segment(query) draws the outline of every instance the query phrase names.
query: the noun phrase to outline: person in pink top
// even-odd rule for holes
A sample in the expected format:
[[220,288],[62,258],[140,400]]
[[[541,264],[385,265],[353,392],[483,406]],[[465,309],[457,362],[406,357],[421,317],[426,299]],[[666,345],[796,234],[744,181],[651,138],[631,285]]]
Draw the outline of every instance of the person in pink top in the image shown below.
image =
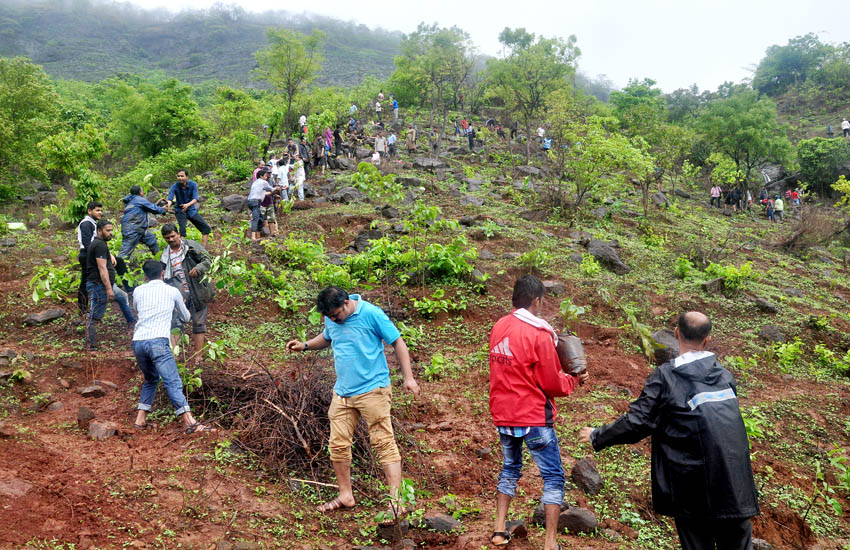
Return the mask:
[[721,202],[722,188],[718,185],[714,185],[710,191],[710,202],[712,206],[715,206],[715,200],[719,209]]

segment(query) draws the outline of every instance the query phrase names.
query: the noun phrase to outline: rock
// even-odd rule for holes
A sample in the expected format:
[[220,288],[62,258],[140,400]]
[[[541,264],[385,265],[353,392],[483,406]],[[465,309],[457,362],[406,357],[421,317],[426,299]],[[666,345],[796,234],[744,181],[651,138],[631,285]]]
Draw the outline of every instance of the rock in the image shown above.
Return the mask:
[[[305,200],[306,201],[297,201],[293,203],[292,210],[295,211],[302,211],[311,209],[313,207],[311,203]],[[318,200],[320,199],[315,199]]]
[[358,159],[362,159],[369,158],[373,155],[370,149],[360,147],[356,147],[354,151],[354,156]]
[[78,424],[81,429],[88,429],[89,424],[95,417],[95,413],[86,407],[80,407],[78,410]]
[[462,525],[460,521],[451,516],[444,514],[435,514],[435,515],[424,517],[422,521],[422,524],[426,529],[442,533],[447,533],[459,529]]
[[496,255],[487,249],[482,249],[479,254],[479,258],[483,260],[491,260],[496,259]]
[[547,292],[555,296],[559,296],[565,293],[565,289],[564,284],[557,281],[549,280],[544,280],[542,283]]
[[656,342],[662,346],[654,350],[654,358],[656,365],[661,365],[673,359],[679,355],[679,345],[673,332],[665,329],[654,332],[651,336]]
[[12,349],[8,348],[0,351],[0,359],[5,359],[9,362],[17,357],[17,352]]
[[17,435],[17,430],[13,426],[9,424],[4,422],[0,422],[0,439],[6,439],[11,438]]
[[119,386],[111,381],[103,380],[97,380],[97,379],[93,381],[93,385],[101,386],[101,387],[112,390],[118,390]]
[[769,178],[769,182],[774,182],[785,178],[787,174],[785,170],[781,165],[771,164],[765,164],[761,169],[762,177],[766,176]]
[[16,246],[17,242],[16,239],[12,238],[8,238],[0,240],[0,246],[5,247],[12,247]]
[[361,252],[369,248],[370,244],[370,241],[382,238],[384,235],[382,231],[373,229],[371,230],[364,230],[357,234],[355,238],[354,245],[356,251]]
[[586,533],[591,532],[598,527],[598,522],[595,514],[583,508],[571,508],[565,512],[563,512],[559,515],[558,528],[559,531],[567,531],[572,534]]
[[538,168],[533,166],[518,166],[514,168],[516,171],[526,175],[533,176],[538,176],[542,175],[542,171]]
[[53,308],[51,309],[44,310],[38,313],[30,314],[26,317],[25,322],[28,325],[32,326],[45,323],[62,317],[66,314],[63,309]]
[[351,170],[356,169],[356,164],[350,159],[346,157],[337,157],[336,161],[339,169]]
[[578,253],[574,253],[569,256],[569,260],[576,263],[582,263],[583,259],[583,255]]
[[485,458],[491,454],[491,449],[487,447],[476,448],[475,452],[478,458],[481,459]]
[[477,222],[474,216],[464,216],[458,220],[459,225],[466,227],[470,227],[474,226],[478,223]]
[[800,290],[795,288],[789,287],[785,288],[781,288],[780,290],[785,294],[789,296],[798,297],[803,297],[803,292]]
[[610,213],[609,209],[604,207],[599,207],[590,211],[591,215],[599,219],[604,219],[608,217]]
[[513,260],[518,258],[523,254],[516,252],[505,252],[502,256],[503,259],[509,260]]
[[483,180],[476,178],[468,178],[465,180],[467,187],[467,191],[478,191],[481,187],[483,183]]
[[221,208],[229,212],[240,212],[246,208],[247,197],[237,194],[232,194],[222,198],[220,201]]
[[446,163],[439,159],[434,159],[425,157],[415,158],[413,164],[414,168],[422,170],[435,170],[439,168],[446,168]]
[[761,329],[758,334],[761,338],[770,342],[777,343],[783,343],[787,340],[784,335],[777,326],[773,325],[764,325]]
[[233,544],[227,541],[220,541],[216,543],[214,550],[233,550]]
[[402,539],[409,533],[410,527],[409,521],[403,519],[397,523],[385,524],[381,524],[377,525],[377,538],[380,540],[392,541],[400,535]]
[[344,265],[346,256],[345,254],[333,253],[326,253],[327,261],[331,264],[339,266]]
[[358,190],[352,187],[344,187],[328,197],[331,201],[340,202],[344,204],[348,204],[356,202],[361,202],[365,199],[365,195]]
[[41,255],[45,257],[52,257],[56,255],[56,250],[51,246],[44,246],[40,251]]
[[679,197],[689,199],[691,198],[691,194],[681,189],[676,189],[674,190],[674,194]]
[[464,206],[470,206],[479,207],[484,205],[484,199],[471,195],[465,195],[460,199],[460,204]]
[[241,541],[233,543],[233,550],[261,550],[262,546],[258,543],[246,541]]
[[0,481],[0,496],[15,498],[19,498],[28,494],[33,487],[33,484],[21,479],[9,479]]
[[97,385],[91,385],[77,390],[83,397],[92,398],[99,398],[105,396],[105,390],[101,386]]
[[400,214],[398,209],[389,205],[385,205],[380,211],[382,217],[390,219],[399,218]]
[[58,192],[46,191],[39,191],[36,196],[36,202],[39,206],[43,206],[50,205],[58,203]]
[[506,522],[506,531],[510,534],[512,538],[526,538],[528,534],[527,526],[523,521],[519,520],[510,520]]
[[117,426],[113,423],[108,421],[92,420],[89,424],[89,437],[94,440],[102,441],[109,438],[117,433]]
[[756,306],[760,311],[773,314],[778,312],[778,306],[777,306],[762,298],[756,298],[754,302]]
[[487,275],[483,272],[477,268],[474,268],[470,275],[472,280],[478,283],[485,283],[487,279]]
[[574,465],[571,471],[571,478],[574,483],[588,495],[595,495],[600,492],[604,484],[602,479],[593,461],[588,458],[583,458]]
[[658,191],[654,193],[650,196],[653,203],[656,207],[665,207],[669,206],[669,201],[666,196],[662,191]]
[[47,408],[48,411],[55,412],[59,411],[64,410],[64,406],[62,402],[60,401],[56,401],[49,404]]
[[720,292],[724,289],[725,281],[725,277],[720,277],[702,283],[701,287],[705,292],[714,294]]
[[621,260],[619,255],[615,248],[608,243],[593,238],[588,245],[588,252],[594,256],[601,264],[611,271],[619,275],[627,274],[631,269]]
[[[543,503],[539,503],[532,515],[532,523],[539,526],[545,526],[545,509]],[[569,505],[567,503],[563,503],[560,509],[562,514],[569,509]]]
[[773,550],[773,546],[765,540],[757,538],[752,538],[752,550]]
[[528,221],[537,222],[541,222],[546,221],[549,217],[552,212],[548,209],[534,209],[532,210],[527,210],[518,214],[520,218]]

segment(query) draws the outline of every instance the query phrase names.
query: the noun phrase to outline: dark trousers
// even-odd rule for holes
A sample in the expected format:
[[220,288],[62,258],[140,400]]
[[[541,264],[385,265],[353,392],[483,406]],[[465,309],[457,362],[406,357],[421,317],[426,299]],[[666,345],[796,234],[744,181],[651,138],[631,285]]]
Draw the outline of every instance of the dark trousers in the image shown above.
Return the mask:
[[681,545],[683,550],[752,550],[752,526],[750,518],[721,519],[693,518],[674,518]]
[[179,207],[174,210],[176,219],[178,220],[179,233],[182,237],[186,237],[186,233],[187,221],[191,222],[200,232],[203,235],[207,235],[211,233],[211,228],[205,221],[197,211],[192,216],[182,211]]

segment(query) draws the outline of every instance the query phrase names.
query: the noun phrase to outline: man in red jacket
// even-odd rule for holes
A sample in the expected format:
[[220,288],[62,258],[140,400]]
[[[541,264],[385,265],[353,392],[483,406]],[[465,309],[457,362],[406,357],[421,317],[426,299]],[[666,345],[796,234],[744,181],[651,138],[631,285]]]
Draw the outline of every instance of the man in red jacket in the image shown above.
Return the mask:
[[499,434],[503,452],[503,467],[498,480],[497,511],[494,532],[490,540],[494,546],[505,546],[511,538],[505,528],[507,512],[517,484],[522,474],[522,444],[525,443],[543,478],[543,502],[546,516],[546,537],[544,550],[557,550],[559,546],[556,539],[558,519],[564,496],[565,476],[554,426],[557,411],[553,398],[570,395],[579,383],[584,383],[588,376],[586,372],[578,376],[568,375],[562,372],[556,349],[557,336],[551,326],[537,315],[541,312],[545,289],[541,281],[532,275],[526,275],[517,280],[514,287],[512,300],[514,311],[498,320],[491,331],[490,342],[490,411]]

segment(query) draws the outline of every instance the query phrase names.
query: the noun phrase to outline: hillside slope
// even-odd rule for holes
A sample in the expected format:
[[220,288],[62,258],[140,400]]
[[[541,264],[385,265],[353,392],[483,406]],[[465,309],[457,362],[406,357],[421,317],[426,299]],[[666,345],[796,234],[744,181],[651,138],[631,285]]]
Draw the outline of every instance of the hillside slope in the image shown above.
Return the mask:
[[54,77],[94,82],[121,72],[139,73],[148,70],[162,70],[171,76],[190,82],[218,79],[242,86],[258,86],[252,73],[256,66],[253,53],[266,46],[265,29],[271,26],[280,26],[307,33],[318,27],[326,33],[325,60],[319,81],[322,85],[355,85],[368,75],[386,78],[394,70],[393,59],[398,54],[401,35],[322,17],[291,16],[284,12],[248,14],[238,8],[221,7],[203,11],[184,12],[174,15],[163,12],[144,11],[128,5],[81,2],[49,2],[29,3],[6,1],[0,3],[0,56],[25,56],[42,65]]

